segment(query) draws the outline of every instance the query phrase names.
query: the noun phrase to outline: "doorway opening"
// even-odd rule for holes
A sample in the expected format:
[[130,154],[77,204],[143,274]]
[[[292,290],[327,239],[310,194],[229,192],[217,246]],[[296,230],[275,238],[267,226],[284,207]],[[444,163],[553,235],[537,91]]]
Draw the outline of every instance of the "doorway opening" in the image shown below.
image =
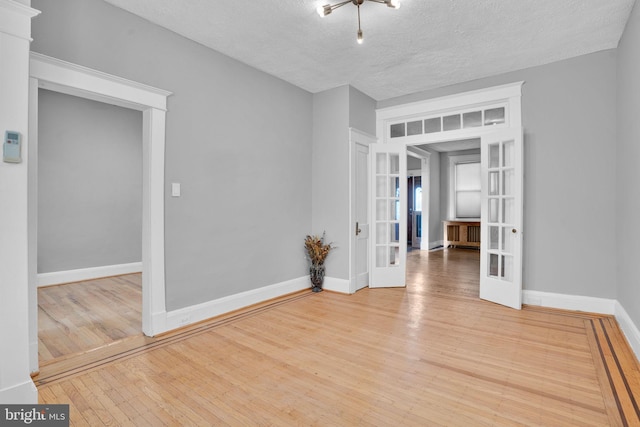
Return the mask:
[[408,200],[408,219],[407,217],[408,230],[407,239],[409,249],[420,248],[422,233],[422,177],[421,172],[414,174],[411,168],[408,172],[407,194]]
[[[480,242],[480,274],[479,278],[480,298],[520,310],[522,299],[523,141],[521,110],[522,82],[501,86],[377,110],[377,135],[380,143],[373,147],[375,172],[372,180],[377,184],[376,203],[382,208],[373,210],[372,224],[376,225],[372,246],[376,251],[370,287],[402,287],[406,282],[407,225],[408,221],[406,154],[412,147],[421,146],[428,148],[452,140],[479,139],[482,152],[480,161],[481,187],[454,189],[450,199],[455,208],[453,216],[467,219],[478,215],[477,207],[469,208],[469,202],[480,199],[480,220],[475,227],[474,236],[482,235]],[[391,203],[400,203],[400,215],[386,207]],[[399,240],[389,232],[394,227],[400,229]],[[477,164],[472,168],[460,168],[460,177],[469,172],[462,169],[478,170]],[[399,250],[399,257],[388,257]],[[423,219],[422,233],[426,232]]]
[[[409,230],[408,239],[407,284],[420,282],[440,293],[457,293],[464,296],[479,295],[477,280],[460,282],[447,281],[448,285],[443,287],[437,282],[422,279],[422,274],[427,263],[434,263],[449,274],[459,267],[463,271],[479,271],[480,260],[479,253],[479,242],[466,242],[448,243],[448,222],[476,224],[480,222],[480,173],[479,166],[481,153],[480,138],[471,138],[428,144],[420,144],[411,147],[429,154],[430,167],[427,175],[420,175],[415,159],[408,158],[408,186],[407,193],[409,214],[408,223]],[[430,215],[426,215],[422,226],[431,232],[427,235],[432,236],[423,247],[424,251],[415,251],[420,245],[409,239],[414,238],[417,212],[415,199],[418,193],[425,195],[425,207],[430,210]],[[422,200],[418,206],[422,209]],[[457,277],[452,273],[451,278]]]
[[29,325],[30,369],[34,373],[39,371],[38,350],[38,167],[38,95],[40,88],[101,102],[142,112],[142,281],[142,332],[149,337],[167,331],[167,316],[165,303],[164,226],[164,166],[165,128],[167,97],[172,93],[32,52],[30,60],[29,103],[29,143],[25,157],[28,164],[28,237],[29,307]]
[[137,111],[40,88],[38,98],[38,240],[38,348],[40,364],[93,350],[142,333],[142,114]]

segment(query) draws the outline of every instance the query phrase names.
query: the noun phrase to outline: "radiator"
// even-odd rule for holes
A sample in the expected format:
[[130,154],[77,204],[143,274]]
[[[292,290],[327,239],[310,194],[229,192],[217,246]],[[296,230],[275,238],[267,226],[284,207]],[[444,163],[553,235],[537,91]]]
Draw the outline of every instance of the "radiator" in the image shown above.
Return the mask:
[[445,248],[450,247],[480,247],[480,222],[454,221],[443,221],[444,241],[443,245]]

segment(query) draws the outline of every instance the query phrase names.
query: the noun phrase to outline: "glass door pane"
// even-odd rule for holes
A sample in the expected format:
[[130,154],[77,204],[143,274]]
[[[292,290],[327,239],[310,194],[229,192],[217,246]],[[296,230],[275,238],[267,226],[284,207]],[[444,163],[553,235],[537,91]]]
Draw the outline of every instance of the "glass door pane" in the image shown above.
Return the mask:
[[507,140],[494,143],[489,145],[487,184],[488,192],[488,213],[487,218],[489,230],[487,248],[489,255],[487,259],[487,272],[490,277],[508,281],[512,279],[512,262],[511,257],[512,245],[512,226],[514,199],[514,181],[515,173],[513,156],[514,152],[514,141]]
[[404,144],[391,142],[383,144],[372,144],[371,149],[374,154],[372,158],[374,159],[371,170],[371,182],[376,184],[372,192],[372,219],[374,232],[372,242],[372,266],[369,285],[371,288],[388,287],[405,287],[406,279],[407,225],[407,197],[406,148]]
[[400,156],[393,153],[377,153],[375,174],[376,178],[376,238],[376,267],[397,267],[399,263],[400,225],[401,214],[400,209]]

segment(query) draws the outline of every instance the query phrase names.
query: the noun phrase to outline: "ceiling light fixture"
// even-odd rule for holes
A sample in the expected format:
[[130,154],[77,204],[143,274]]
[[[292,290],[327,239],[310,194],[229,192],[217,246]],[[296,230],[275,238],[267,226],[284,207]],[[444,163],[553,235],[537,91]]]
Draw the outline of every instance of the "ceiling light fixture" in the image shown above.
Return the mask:
[[377,3],[385,4],[389,7],[397,10],[400,6],[400,0],[347,0],[333,5],[328,4],[318,7],[317,10],[318,14],[322,17],[329,15],[332,11],[349,3],[356,5],[358,9],[358,21],[357,42],[362,45],[363,39],[363,33],[361,28],[360,17],[360,7],[365,1],[369,1]]

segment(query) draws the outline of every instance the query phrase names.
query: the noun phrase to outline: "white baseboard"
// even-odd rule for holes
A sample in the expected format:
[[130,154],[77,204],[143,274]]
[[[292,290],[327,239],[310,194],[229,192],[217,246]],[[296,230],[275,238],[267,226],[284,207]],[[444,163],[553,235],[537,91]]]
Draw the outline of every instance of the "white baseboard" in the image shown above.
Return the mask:
[[38,394],[37,389],[30,377],[22,383],[9,387],[0,390],[0,402],[3,404],[38,404]]
[[227,313],[232,311],[298,291],[311,288],[308,275],[299,278],[232,295],[218,299],[172,311],[166,313],[166,321],[164,324],[167,331],[181,327]]
[[121,275],[125,274],[138,273],[142,271],[142,262],[123,264],[95,267],[71,270],[47,273],[42,273],[37,275],[37,286],[40,287],[75,282],[113,276]]
[[586,312],[614,315],[633,351],[637,358],[640,360],[640,331],[619,301],[612,299],[589,297],[525,290],[523,292],[523,302],[524,304]]
[[39,348],[39,344],[37,340],[33,341],[30,341],[29,346],[29,363],[30,373],[33,374],[39,371],[39,354],[38,352]]
[[434,241],[429,243],[429,248],[432,249],[440,247],[442,247],[444,242],[443,240],[437,240],[439,241]]
[[640,331],[619,301],[616,301],[615,308],[615,316],[618,323],[625,336],[636,356],[636,358],[640,360]]
[[350,294],[350,284],[349,280],[330,277],[325,276],[322,288],[326,290],[347,294]]
[[570,310],[596,313],[613,315],[615,312],[615,306],[616,300],[610,299],[582,296],[544,292],[529,290],[523,290],[523,303],[531,305]]

